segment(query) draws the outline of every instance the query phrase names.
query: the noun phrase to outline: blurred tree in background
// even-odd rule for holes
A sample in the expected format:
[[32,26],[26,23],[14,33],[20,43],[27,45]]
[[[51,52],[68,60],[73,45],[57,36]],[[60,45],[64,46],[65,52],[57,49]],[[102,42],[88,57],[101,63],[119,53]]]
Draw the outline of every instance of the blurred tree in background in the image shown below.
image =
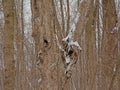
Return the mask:
[[0,90],[120,90],[120,29],[120,0],[0,0]]

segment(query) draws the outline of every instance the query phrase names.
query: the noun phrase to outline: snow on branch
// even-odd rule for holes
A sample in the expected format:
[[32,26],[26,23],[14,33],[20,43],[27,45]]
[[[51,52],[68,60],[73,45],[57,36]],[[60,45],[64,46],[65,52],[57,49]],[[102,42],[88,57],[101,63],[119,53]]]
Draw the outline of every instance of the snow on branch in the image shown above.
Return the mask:
[[78,43],[77,41],[73,41],[74,37],[73,39],[74,35],[74,32],[72,31],[70,31],[68,35],[64,38],[61,40],[63,41],[67,43],[68,43],[69,48],[70,46],[74,46],[78,47],[79,50],[83,50],[82,49]]
[[68,35],[64,38],[62,40],[62,44],[60,44],[58,38],[57,34],[55,34],[55,36],[58,48],[62,51],[63,51],[63,53],[66,65],[65,74],[67,74],[68,70],[69,72],[73,64],[76,64],[74,63],[78,60],[72,60],[76,58],[72,58],[74,57],[79,57],[74,55],[77,55],[75,54],[72,56],[73,53],[76,53],[74,49],[73,48],[73,47],[77,47],[78,50],[82,50],[82,49],[77,41],[74,41],[74,31],[76,30],[71,30],[73,31],[69,31]]
[[[82,49],[79,44],[75,39],[74,41],[74,33],[76,29],[76,26],[80,17],[80,15],[79,11],[75,11],[77,7],[74,6],[77,4],[77,0],[74,0],[74,2],[72,2],[72,5],[69,1],[70,7],[70,21],[65,23],[66,24],[70,24],[70,28],[67,28],[70,30],[67,30],[68,32],[66,36],[60,40],[59,39],[57,35],[58,33],[56,29],[55,30],[55,37],[58,48],[61,50],[64,58],[66,67],[65,70],[65,74],[66,74],[70,71],[73,64],[75,64],[78,58],[78,51],[81,51]],[[57,16],[60,16],[58,15],[59,11],[57,11]],[[58,21],[60,21],[60,17],[59,19],[58,17]],[[59,7],[55,6],[58,8],[61,8]],[[81,0],[82,3],[83,0]],[[58,23],[62,24],[60,22]],[[72,13],[75,12],[77,13]],[[75,48],[76,47],[78,48]]]

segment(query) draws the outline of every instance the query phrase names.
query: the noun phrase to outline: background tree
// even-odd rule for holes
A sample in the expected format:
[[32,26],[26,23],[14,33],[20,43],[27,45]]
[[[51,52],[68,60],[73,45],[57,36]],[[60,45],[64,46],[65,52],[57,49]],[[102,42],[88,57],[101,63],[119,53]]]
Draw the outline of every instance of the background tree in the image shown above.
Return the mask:
[[120,90],[120,77],[119,73],[120,67],[119,68],[120,60],[120,29],[119,31],[120,23],[120,10],[119,8],[120,4],[120,0],[66,0],[5,0],[0,0],[0,89],[3,90],[65,90]]
[[15,67],[14,52],[14,0],[10,1],[11,0],[3,0],[3,4],[4,14],[5,20],[4,35],[4,60],[5,70],[4,74],[5,72],[4,82],[4,86],[5,90],[14,90],[15,84],[15,77],[16,71]]

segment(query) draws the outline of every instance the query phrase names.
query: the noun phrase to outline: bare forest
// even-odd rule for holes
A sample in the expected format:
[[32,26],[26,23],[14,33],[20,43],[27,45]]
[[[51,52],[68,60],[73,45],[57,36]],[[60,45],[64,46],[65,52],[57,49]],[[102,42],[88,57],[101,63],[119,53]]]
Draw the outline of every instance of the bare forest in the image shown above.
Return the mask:
[[120,90],[120,0],[0,0],[0,90]]

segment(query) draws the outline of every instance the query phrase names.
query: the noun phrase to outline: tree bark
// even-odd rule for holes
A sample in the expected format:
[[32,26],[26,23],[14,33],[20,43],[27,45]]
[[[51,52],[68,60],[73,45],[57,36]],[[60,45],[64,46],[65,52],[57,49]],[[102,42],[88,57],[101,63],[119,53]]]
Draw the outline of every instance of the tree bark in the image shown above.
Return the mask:
[[5,69],[5,73],[4,84],[5,90],[14,90],[15,84],[15,78],[16,72],[15,67],[14,52],[14,0],[3,0],[3,6],[5,19],[5,23],[4,38],[4,55]]
[[[112,30],[115,26],[117,19],[116,15],[115,6],[114,0],[108,1],[110,0],[103,0],[102,4],[103,2],[103,33],[102,46],[101,65],[101,73],[102,77],[100,79],[102,80],[101,85],[101,87],[99,87],[99,90],[103,89],[104,90],[114,90],[112,89],[118,90],[116,87],[116,89],[113,87],[114,83],[117,83],[112,79],[116,77],[115,73],[116,74],[117,71],[118,73],[117,69],[119,68],[117,64],[119,63],[117,56],[116,57],[117,53],[116,54],[118,40],[118,36],[117,34],[119,33],[112,33]],[[114,68],[116,68],[115,72],[114,69]]]

